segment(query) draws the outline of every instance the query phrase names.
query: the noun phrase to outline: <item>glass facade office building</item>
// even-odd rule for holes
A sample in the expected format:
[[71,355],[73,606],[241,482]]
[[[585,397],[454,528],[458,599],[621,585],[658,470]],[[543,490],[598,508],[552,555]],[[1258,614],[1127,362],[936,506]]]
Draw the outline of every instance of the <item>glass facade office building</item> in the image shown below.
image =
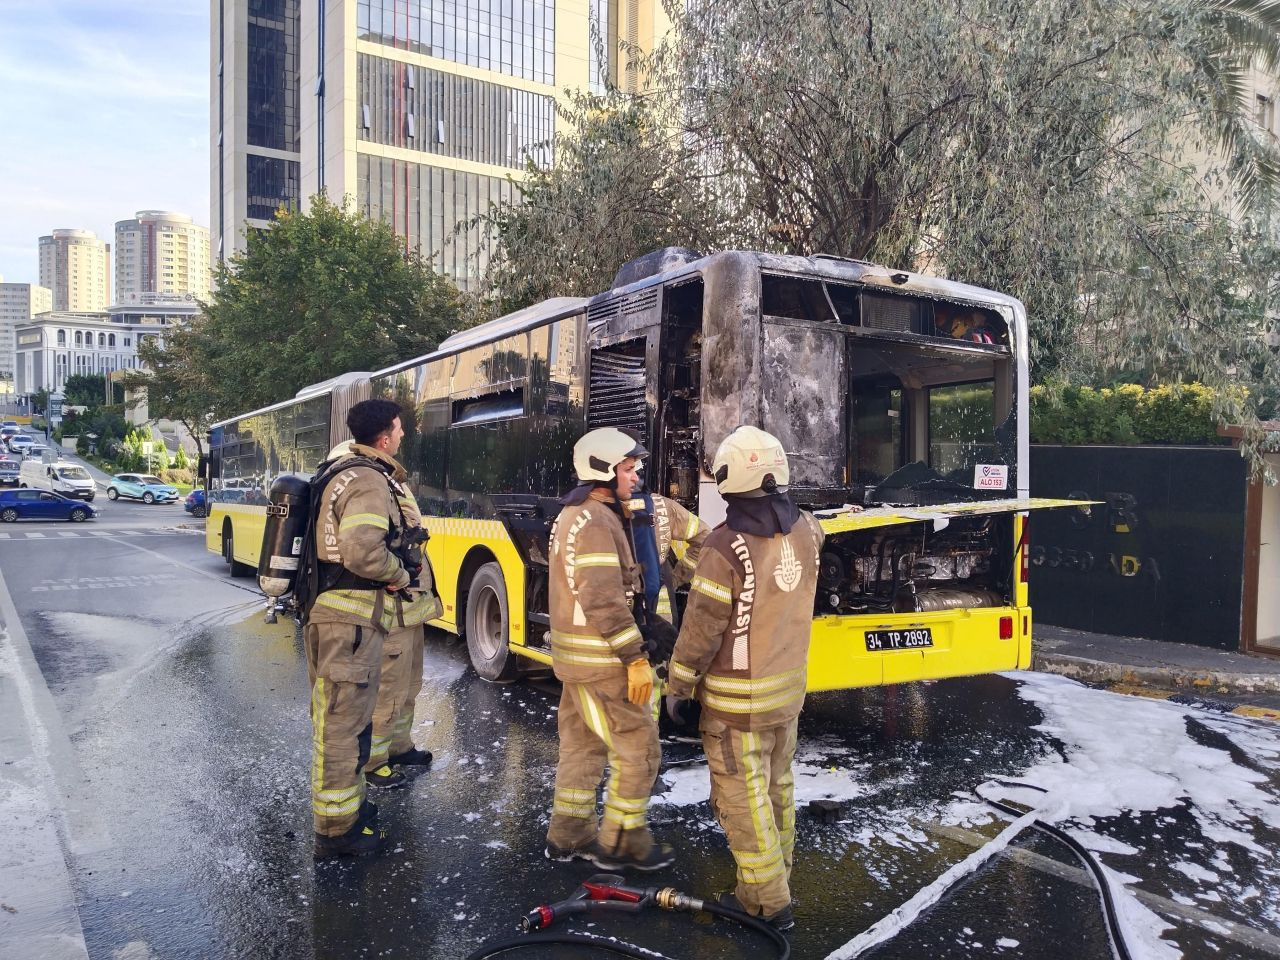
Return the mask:
[[590,0],[557,7],[555,0],[278,0],[211,0],[211,166],[213,254],[222,260],[243,248],[245,229],[265,229],[278,208],[298,209],[322,189],[332,199],[346,197],[367,216],[383,218],[404,240],[405,248],[431,258],[438,269],[466,289],[483,273],[492,240],[467,223],[493,203],[512,200],[529,164],[548,165],[554,158],[557,92],[567,89],[597,89],[617,74],[618,24],[657,24],[661,5],[657,0]]

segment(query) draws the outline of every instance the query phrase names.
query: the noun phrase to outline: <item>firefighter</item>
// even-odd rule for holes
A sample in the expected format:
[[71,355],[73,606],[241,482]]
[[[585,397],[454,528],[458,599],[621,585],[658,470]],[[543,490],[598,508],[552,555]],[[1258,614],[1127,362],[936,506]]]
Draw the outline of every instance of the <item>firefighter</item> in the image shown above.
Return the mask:
[[[642,585],[631,542],[630,517],[626,506],[636,486],[638,463],[648,452],[635,440],[618,429],[606,428],[590,431],[575,444],[573,458],[579,485],[562,499],[563,506],[550,535],[549,594],[553,667],[563,686],[558,714],[560,751],[545,854],[552,861],[589,860],[606,869],[657,870],[674,861],[672,848],[654,842],[646,821],[646,810],[660,760],[657,725],[650,704],[654,675],[645,651],[645,638],[634,614],[634,600]],[[597,821],[596,793],[607,760],[609,771],[602,822]]]
[[727,506],[726,521],[704,543],[670,667],[667,711],[678,724],[688,699],[696,696],[702,706],[700,726],[711,776],[711,801],[737,864],[737,890],[721,896],[721,903],[761,917],[781,930],[795,925],[789,886],[794,840],[794,785],[792,769],[799,715],[805,694],[808,648],[823,533],[815,518],[797,508],[787,493],[790,469],[780,441],[756,427],[740,426],[721,443],[713,462],[713,476]]
[[304,641],[312,685],[311,714],[313,733],[312,796],[316,859],[373,853],[385,842],[386,834],[377,828],[375,810],[365,801],[366,785],[363,771],[370,754],[373,715],[378,692],[384,642],[396,623],[397,593],[411,586],[412,574],[400,556],[405,530],[397,497],[403,491],[395,477],[401,468],[395,459],[403,434],[397,403],[375,398],[353,405],[346,421],[353,438],[351,465],[336,471],[317,493],[316,547],[319,563],[319,589],[305,616]]
[[[423,653],[426,622],[441,616],[441,604],[434,592],[430,565],[424,553],[414,587],[408,589],[409,599],[396,596],[394,625],[384,641],[378,692],[373,718],[370,758],[364,769],[367,785],[393,789],[407,783],[406,774],[394,768],[406,766],[429,766],[433,758],[431,752],[416,747],[411,736],[414,707],[423,682]],[[421,514],[416,501],[406,490],[396,495],[407,529],[422,529]],[[351,441],[345,441],[330,451],[325,463],[333,463],[352,456]],[[407,478],[406,472],[400,467],[393,476],[402,485]]]
[[[673,590],[690,582],[704,543],[710,533],[708,525],[678,502],[657,494],[649,493],[641,487],[635,490],[628,504],[636,545],[636,559],[641,567],[648,609],[669,623],[676,623]],[[653,560],[646,556],[645,541],[653,544]],[[683,555],[677,556],[674,549],[678,543],[684,545]],[[652,537],[644,536],[646,528],[652,528]],[[664,661],[671,655],[669,650],[658,660]]]

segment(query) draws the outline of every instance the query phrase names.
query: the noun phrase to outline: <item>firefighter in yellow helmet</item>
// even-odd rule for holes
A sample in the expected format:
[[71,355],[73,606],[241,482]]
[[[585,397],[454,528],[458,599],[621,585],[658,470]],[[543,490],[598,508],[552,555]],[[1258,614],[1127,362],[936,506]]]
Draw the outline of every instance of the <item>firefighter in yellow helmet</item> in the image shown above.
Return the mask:
[[[632,437],[613,427],[591,430],[575,444],[573,458],[579,485],[565,496],[550,537],[549,594],[553,667],[563,686],[558,714],[560,751],[545,853],[552,861],[589,860],[606,869],[656,870],[672,863],[672,848],[654,843],[645,814],[660,760],[657,725],[650,706],[654,678],[640,627],[636,622],[634,600],[643,588],[633,549],[628,504],[637,483],[637,467],[648,452]],[[602,822],[596,818],[596,793],[607,761],[609,772]]]
[[679,723],[684,702],[696,696],[702,706],[700,726],[711,776],[711,801],[737,864],[737,889],[720,900],[785,929],[795,925],[789,885],[794,839],[794,784],[792,768],[799,716],[806,688],[807,658],[823,533],[815,517],[797,508],[788,495],[789,465],[780,441],[754,426],[737,427],[720,445],[713,460],[712,474],[727,505],[726,521],[707,538],[691,585],[689,600],[670,666],[667,712]]

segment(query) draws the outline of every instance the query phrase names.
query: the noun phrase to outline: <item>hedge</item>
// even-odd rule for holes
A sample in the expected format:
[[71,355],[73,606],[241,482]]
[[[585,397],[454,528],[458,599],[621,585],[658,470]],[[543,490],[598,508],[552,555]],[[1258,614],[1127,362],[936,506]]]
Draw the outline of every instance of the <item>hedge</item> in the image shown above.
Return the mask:
[[1031,442],[1036,443],[1076,445],[1085,444],[1133,445],[1138,444],[1221,445],[1231,442],[1218,435],[1218,424],[1213,414],[1214,392],[1199,382],[1147,389],[1133,383],[1099,390],[1077,386],[1036,386],[1031,389]]

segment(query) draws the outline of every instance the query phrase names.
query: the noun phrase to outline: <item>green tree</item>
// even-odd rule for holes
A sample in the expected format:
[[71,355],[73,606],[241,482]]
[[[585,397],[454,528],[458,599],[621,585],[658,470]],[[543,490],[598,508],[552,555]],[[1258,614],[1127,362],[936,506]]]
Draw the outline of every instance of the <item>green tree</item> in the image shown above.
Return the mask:
[[190,468],[190,460],[183,447],[179,446],[177,451],[173,460],[173,468],[181,470]]
[[64,404],[91,408],[103,405],[106,401],[106,381],[104,375],[78,374],[67,378],[63,388]]
[[200,453],[204,454],[204,441],[214,417],[215,407],[220,397],[230,410],[244,412],[252,407],[233,408],[224,385],[215,379],[209,357],[214,345],[206,340],[201,320],[197,320],[193,325],[168,332],[162,345],[158,338],[144,337],[137,347],[141,368],[127,372],[122,378],[123,385],[134,394],[129,403],[131,409],[146,404],[148,416],[156,419],[171,420],[182,424],[194,440]]
[[[1119,5],[1083,0],[869,0],[855,5],[842,0],[756,0],[748,4],[667,4],[675,26],[669,43],[641,67],[649,92],[633,101],[610,94],[568,114],[572,128],[557,142],[556,165],[525,180],[523,212],[496,209],[487,218],[499,234],[489,278],[513,306],[546,294],[542,278],[556,278],[562,292],[590,293],[605,289],[620,260],[657,240],[715,249],[749,248],[804,255],[824,253],[915,269],[1010,292],[1025,301],[1031,325],[1034,376],[1107,383],[1121,370],[1146,370],[1154,382],[1195,379],[1210,385],[1214,417],[1247,424],[1251,454],[1261,440],[1255,405],[1280,373],[1263,339],[1280,311],[1280,262],[1271,210],[1280,170],[1273,141],[1253,128],[1240,93],[1251,64],[1280,61],[1280,5],[1268,0],[1143,0]],[[1246,395],[1226,388],[1244,372],[1258,388]],[[633,209],[644,231],[626,228]]]
[[167,365],[153,352],[146,361],[160,381],[161,408],[203,413],[206,418],[229,416],[292,397],[300,388],[350,371],[374,370],[427,352],[457,326],[460,298],[455,288],[414,253],[406,253],[404,242],[385,222],[369,220],[320,194],[312,198],[308,214],[278,211],[270,229],[247,231],[247,248],[217,270],[215,292],[201,315],[184,331],[171,335],[165,349],[173,361]]
[[568,130],[556,140],[556,164],[543,169],[530,164],[525,181],[514,184],[522,197],[520,203],[492,207],[478,219],[502,240],[488,268],[489,285],[498,300],[498,312],[506,312],[552,296],[589,296],[609,288],[619,264],[662,246],[712,247],[721,241],[710,196],[704,196],[697,158],[672,136],[675,101],[658,95],[630,96],[612,90],[601,96],[570,92],[555,107]]
[[46,389],[42,388],[31,395],[31,400],[32,412],[36,414],[44,414],[47,409],[50,392]]

